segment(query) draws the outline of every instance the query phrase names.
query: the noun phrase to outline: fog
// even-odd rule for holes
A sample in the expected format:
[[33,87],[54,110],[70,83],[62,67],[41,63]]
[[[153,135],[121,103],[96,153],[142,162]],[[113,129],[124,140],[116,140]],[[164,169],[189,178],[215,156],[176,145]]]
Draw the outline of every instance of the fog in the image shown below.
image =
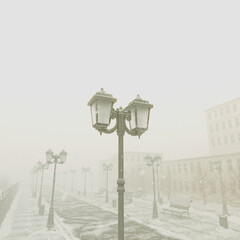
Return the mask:
[[163,153],[165,160],[208,155],[208,147],[205,114],[206,109],[229,100],[239,97],[240,36],[239,31],[240,16],[239,11],[240,4],[236,1],[229,2],[223,1],[123,1],[119,2],[111,1],[14,1],[0,1],[0,8],[0,163],[1,171],[4,171],[14,179],[18,179],[27,174],[37,161],[45,161],[45,153],[50,147],[54,153],[58,153],[63,149],[68,153],[67,160],[61,169],[80,168],[87,165],[96,173],[99,161],[108,158],[117,153],[117,134],[101,135],[92,127],[90,112],[87,102],[101,87],[118,99],[114,107],[124,107],[138,95],[154,105],[150,117],[149,130],[139,138],[125,135],[124,151],[156,152]]

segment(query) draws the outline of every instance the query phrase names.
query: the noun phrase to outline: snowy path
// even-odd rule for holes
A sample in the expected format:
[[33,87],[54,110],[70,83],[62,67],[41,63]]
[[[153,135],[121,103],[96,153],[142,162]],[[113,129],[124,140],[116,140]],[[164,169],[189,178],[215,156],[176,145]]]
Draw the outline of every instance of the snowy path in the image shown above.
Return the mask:
[[[63,222],[71,228],[73,233],[76,238],[81,238],[81,240],[95,240],[93,239],[102,240],[110,240],[117,239],[117,214],[108,210],[105,210],[99,207],[82,200],[80,200],[75,197],[68,195],[64,196],[58,192],[55,197],[55,202],[56,210]],[[125,240],[160,240],[173,239],[171,238],[164,238],[156,231],[144,225],[130,219],[125,218]],[[47,194],[46,199],[49,198]]]
[[[146,200],[140,200],[134,198],[133,203],[129,204],[125,204],[125,214],[131,217],[135,220],[145,224],[162,233],[169,236],[177,236],[181,239],[196,240],[240,240],[240,217],[233,215],[228,217],[229,225],[229,229],[225,229],[219,226],[219,221],[218,216],[215,212],[213,213],[199,209],[194,208],[190,208],[190,219],[187,217],[181,217],[169,214],[170,213],[162,213],[161,208],[169,205],[163,205],[158,207],[159,213],[159,218],[152,220],[152,201]],[[96,204],[109,210],[117,212],[117,209],[112,208],[110,204],[104,203],[104,196],[96,198],[96,196],[85,197],[81,196],[81,198],[85,200]]]

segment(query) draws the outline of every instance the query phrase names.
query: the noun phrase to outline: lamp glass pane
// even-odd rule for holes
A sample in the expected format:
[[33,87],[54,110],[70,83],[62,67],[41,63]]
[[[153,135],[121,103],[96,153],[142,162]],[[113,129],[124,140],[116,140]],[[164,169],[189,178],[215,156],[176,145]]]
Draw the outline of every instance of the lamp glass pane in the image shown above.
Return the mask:
[[96,123],[105,124],[109,124],[110,120],[111,109],[112,107],[112,102],[110,101],[98,100],[98,122]]
[[137,109],[133,108],[131,110],[131,116],[130,125],[131,129],[135,129],[136,127],[136,123],[135,110]]
[[46,151],[46,162],[49,162],[47,163],[51,162],[52,158],[52,154],[49,150],[47,153]]
[[95,125],[97,120],[96,118],[97,110],[97,104],[95,101],[94,103],[91,107],[92,122],[93,125]]
[[66,154],[65,153],[61,153],[60,156],[60,162],[63,163],[66,161]]
[[137,106],[137,127],[140,128],[147,129],[148,127],[148,118],[149,110],[148,106]]

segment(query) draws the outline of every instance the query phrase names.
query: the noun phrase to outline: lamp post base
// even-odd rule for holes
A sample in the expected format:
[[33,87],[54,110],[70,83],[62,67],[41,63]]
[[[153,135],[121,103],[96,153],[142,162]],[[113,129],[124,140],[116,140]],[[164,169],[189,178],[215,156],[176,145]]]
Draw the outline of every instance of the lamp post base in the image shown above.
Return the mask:
[[153,213],[152,218],[158,218],[158,212],[157,205],[156,201],[153,201]]
[[47,228],[50,229],[54,227],[54,208],[52,205],[49,210],[49,212],[47,224]]

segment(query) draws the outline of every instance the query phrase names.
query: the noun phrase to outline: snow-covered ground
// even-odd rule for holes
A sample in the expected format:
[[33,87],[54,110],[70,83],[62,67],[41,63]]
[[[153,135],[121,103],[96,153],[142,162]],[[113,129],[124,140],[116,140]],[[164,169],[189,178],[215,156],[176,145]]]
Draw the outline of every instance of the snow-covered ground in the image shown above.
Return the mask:
[[[219,204],[212,203],[204,205],[199,201],[195,201],[191,203],[190,212],[190,218],[186,217],[177,216],[162,212],[162,208],[169,206],[169,202],[158,206],[159,217],[156,219],[152,219],[152,201],[149,196],[142,199],[133,198],[133,203],[125,204],[125,215],[156,230],[163,235],[166,236],[176,237],[180,239],[189,240],[239,240],[240,238],[240,209],[228,206],[228,209],[231,215],[228,218],[229,228],[227,229],[219,226],[219,215],[221,212],[221,205]],[[112,195],[108,204],[105,203],[105,197],[104,195],[96,197],[96,195],[90,193],[88,196],[80,196],[80,198],[104,208],[104,209],[108,209],[117,213],[117,208],[111,207],[112,198],[116,199],[117,195]]]
[[[0,240],[38,240],[57,239],[68,240],[73,239],[68,233],[66,229],[62,226],[61,222],[58,218],[58,216],[55,216],[55,222],[56,226],[54,231],[48,231],[46,227],[48,213],[46,210],[43,216],[38,215],[37,198],[32,198],[30,190],[28,187],[21,187],[5,219],[1,227],[0,232]],[[61,238],[56,238],[56,236],[59,237]]]
[[[72,229],[74,236],[83,240],[112,240],[117,239],[118,226],[117,221],[117,214],[113,211],[109,210],[79,199],[72,195],[66,194],[65,195],[58,192],[55,195],[55,204],[57,213],[58,213],[65,225]],[[125,233],[125,240],[175,240],[179,238],[174,238],[164,237],[155,230],[141,223],[130,218],[126,218],[125,221],[124,231]],[[46,195],[46,199],[49,199],[49,193]]]

